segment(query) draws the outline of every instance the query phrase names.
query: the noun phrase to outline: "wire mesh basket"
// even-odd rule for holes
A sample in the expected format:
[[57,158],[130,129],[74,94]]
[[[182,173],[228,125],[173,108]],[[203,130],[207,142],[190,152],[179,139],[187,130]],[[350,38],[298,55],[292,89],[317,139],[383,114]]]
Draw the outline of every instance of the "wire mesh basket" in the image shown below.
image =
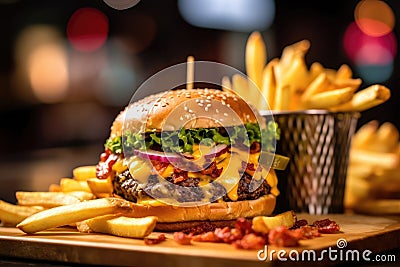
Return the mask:
[[277,153],[290,157],[290,161],[285,171],[278,172],[279,182],[278,186],[281,193],[278,199],[277,210],[282,211],[292,209],[298,212],[306,212],[312,214],[342,213],[344,209],[343,202],[351,139],[355,131],[360,114],[356,112],[335,113],[324,110],[307,110],[291,112],[272,112],[273,117],[281,129],[281,137],[277,144]]

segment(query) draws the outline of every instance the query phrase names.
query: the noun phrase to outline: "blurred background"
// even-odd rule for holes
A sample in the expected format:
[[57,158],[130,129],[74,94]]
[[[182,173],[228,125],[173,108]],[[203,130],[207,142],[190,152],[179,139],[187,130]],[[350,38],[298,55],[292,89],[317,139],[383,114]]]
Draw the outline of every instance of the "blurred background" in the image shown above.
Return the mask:
[[284,1],[262,0],[99,0],[95,1],[69,0],[52,1],[0,0],[0,152],[0,199],[14,202],[14,191],[19,190],[47,190],[49,184],[58,182],[61,177],[71,177],[74,166],[95,164],[103,148],[103,143],[108,136],[111,123],[120,110],[128,103],[136,88],[153,74],[167,67],[186,61],[187,56],[192,55],[197,60],[213,61],[229,65],[245,72],[244,54],[246,41],[251,32],[256,30],[261,32],[267,45],[268,60],[280,56],[282,49],[288,45],[303,39],[311,40],[311,47],[306,56],[307,62],[321,62],[325,67],[337,69],[344,62],[352,68],[355,76],[363,79],[362,88],[377,82],[391,88],[392,95],[388,102],[362,113],[359,124],[375,119],[381,122],[389,121],[400,128],[399,107],[400,62],[398,52],[400,2],[371,0],[357,1]]

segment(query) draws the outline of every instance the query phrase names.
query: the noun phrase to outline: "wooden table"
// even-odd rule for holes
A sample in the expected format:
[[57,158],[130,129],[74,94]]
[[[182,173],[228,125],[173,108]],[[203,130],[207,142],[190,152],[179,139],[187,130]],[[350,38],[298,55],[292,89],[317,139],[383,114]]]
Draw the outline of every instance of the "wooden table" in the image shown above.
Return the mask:
[[[310,223],[314,220],[328,218],[337,222],[341,227],[342,232],[335,234],[326,234],[314,239],[301,241],[301,246],[292,248],[285,248],[268,246],[267,259],[260,261],[257,256],[258,250],[238,250],[227,244],[205,243],[195,242],[191,245],[182,246],[172,240],[171,234],[167,234],[167,241],[156,245],[145,245],[143,240],[123,238],[100,234],[84,234],[68,228],[62,228],[41,232],[34,235],[28,235],[15,228],[8,228],[0,227],[0,257],[6,257],[66,263],[74,263],[117,266],[230,266],[248,267],[253,266],[278,266],[283,263],[277,257],[278,251],[283,250],[281,256],[289,255],[296,256],[296,250],[301,257],[304,253],[304,261],[291,261],[291,266],[309,264],[322,266],[340,264],[356,259],[351,254],[357,250],[361,260],[364,250],[370,250],[371,254],[367,256],[373,260],[375,256],[382,252],[400,247],[400,216],[384,217],[378,217],[348,214],[335,214],[320,216],[313,216],[305,214],[298,214],[299,219],[307,219]],[[331,253],[331,257],[328,256],[329,249],[338,251]],[[314,251],[317,259],[313,261],[313,255],[310,251]],[[272,260],[268,258],[275,249]],[[260,254],[261,258],[265,256],[264,252]],[[331,260],[336,254],[337,260]],[[342,260],[339,259],[342,252]]]

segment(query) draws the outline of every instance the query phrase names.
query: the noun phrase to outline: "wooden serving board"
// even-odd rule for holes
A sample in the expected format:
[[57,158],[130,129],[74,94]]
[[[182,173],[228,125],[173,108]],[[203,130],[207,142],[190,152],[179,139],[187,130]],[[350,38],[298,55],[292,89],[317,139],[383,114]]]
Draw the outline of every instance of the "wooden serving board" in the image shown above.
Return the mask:
[[[88,234],[80,233],[72,229],[62,228],[42,232],[32,235],[28,235],[15,228],[0,227],[0,257],[7,257],[62,262],[101,265],[124,266],[230,266],[275,266],[285,263],[278,260],[275,252],[273,260],[267,259],[260,261],[257,256],[258,250],[238,250],[227,244],[205,243],[194,242],[190,245],[180,245],[173,241],[171,234],[166,234],[167,241],[154,245],[145,245],[143,240],[124,238],[100,234]],[[273,250],[277,251],[284,249],[288,254],[294,249],[300,253],[304,250],[314,250],[318,258],[322,251],[330,247],[336,250],[359,250],[360,254],[367,249],[373,252],[371,256],[387,250],[400,247],[400,216],[384,217],[378,217],[348,214],[335,214],[320,216],[313,216],[305,214],[298,214],[298,218],[307,219],[310,224],[315,220],[328,218],[337,222],[341,227],[342,232],[335,234],[324,234],[320,237],[309,240],[301,240],[301,247],[289,248],[284,248],[273,246],[268,246],[268,254]],[[331,261],[327,254],[319,261],[313,262],[313,266],[343,263],[342,261]],[[338,249],[337,243],[339,239],[344,239],[347,243],[346,247]],[[304,262],[292,262],[291,265],[304,264]]]

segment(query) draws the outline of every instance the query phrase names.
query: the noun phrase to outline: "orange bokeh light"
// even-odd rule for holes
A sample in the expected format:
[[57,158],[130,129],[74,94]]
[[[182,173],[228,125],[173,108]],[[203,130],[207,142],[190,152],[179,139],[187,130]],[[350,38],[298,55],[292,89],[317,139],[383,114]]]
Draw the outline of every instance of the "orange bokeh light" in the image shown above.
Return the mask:
[[394,27],[395,23],[395,17],[392,8],[383,1],[377,0],[361,0],[357,5],[354,12],[355,21],[360,29],[366,34],[372,36],[376,37],[385,35],[392,31]]

